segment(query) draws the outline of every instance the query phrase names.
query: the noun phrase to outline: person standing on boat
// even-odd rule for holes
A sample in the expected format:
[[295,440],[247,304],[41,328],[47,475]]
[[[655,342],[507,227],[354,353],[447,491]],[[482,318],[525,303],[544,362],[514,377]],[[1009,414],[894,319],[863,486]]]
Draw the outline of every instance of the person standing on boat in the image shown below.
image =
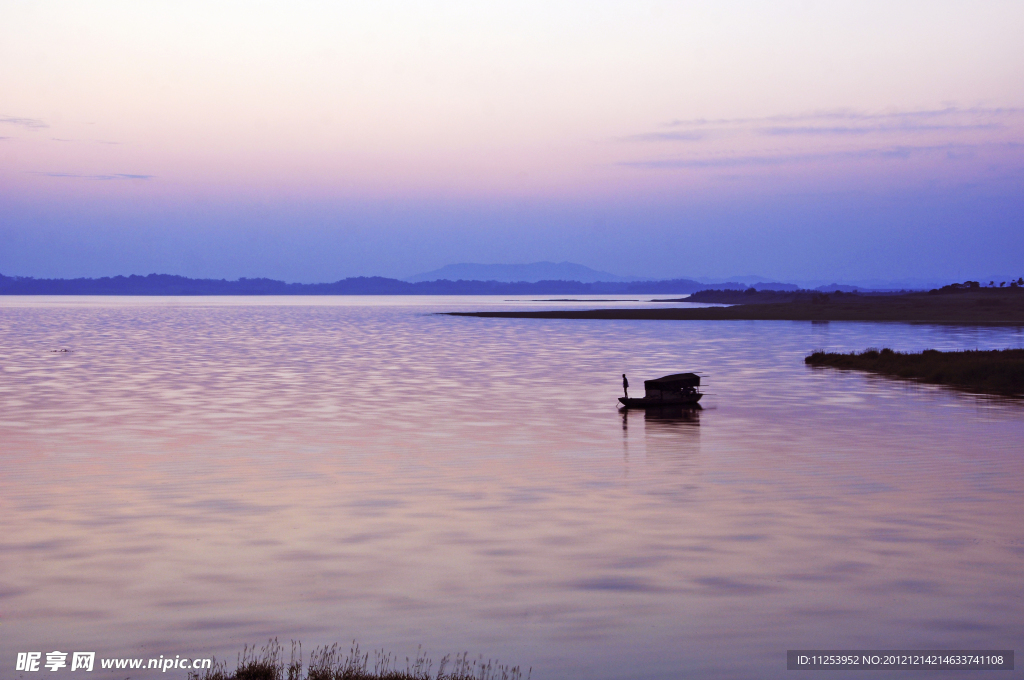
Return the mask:
[[622,374],[622,380],[625,397],[627,400],[628,398],[628,390],[629,384],[627,379],[626,374]]

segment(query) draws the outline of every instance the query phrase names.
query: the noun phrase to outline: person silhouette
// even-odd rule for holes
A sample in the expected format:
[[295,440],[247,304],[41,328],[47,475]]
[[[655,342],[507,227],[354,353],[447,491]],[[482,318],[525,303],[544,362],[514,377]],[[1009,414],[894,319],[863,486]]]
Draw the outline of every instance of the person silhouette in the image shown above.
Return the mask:
[[625,398],[628,399],[628,390],[629,384],[625,374],[622,374],[622,380]]

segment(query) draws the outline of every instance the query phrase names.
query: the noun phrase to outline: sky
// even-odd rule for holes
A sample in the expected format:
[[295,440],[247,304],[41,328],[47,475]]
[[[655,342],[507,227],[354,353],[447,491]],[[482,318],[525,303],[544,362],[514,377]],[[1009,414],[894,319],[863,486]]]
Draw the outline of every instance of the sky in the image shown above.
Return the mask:
[[798,281],[936,280],[1024,275],[1024,3],[1019,0],[842,2],[722,0],[711,2],[520,0],[516,2],[106,1],[1,0],[0,19],[0,274],[45,277],[164,273],[229,279],[262,276],[307,283],[367,275],[403,277],[458,262],[509,263],[571,261],[618,274],[657,278],[747,275]]

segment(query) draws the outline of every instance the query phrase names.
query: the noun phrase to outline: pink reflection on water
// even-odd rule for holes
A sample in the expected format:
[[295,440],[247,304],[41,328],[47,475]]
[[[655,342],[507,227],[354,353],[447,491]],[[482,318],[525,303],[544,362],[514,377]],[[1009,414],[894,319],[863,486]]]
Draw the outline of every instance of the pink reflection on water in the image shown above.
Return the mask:
[[[801,357],[814,347],[850,349],[886,344],[903,348],[1020,345],[1020,332],[894,325],[765,323],[535,322],[430,316],[420,300],[385,306],[341,299],[309,305],[198,301],[171,307],[113,300],[93,306],[3,308],[0,403],[4,474],[0,481],[0,600],[4,608],[3,654],[21,649],[94,648],[107,654],[213,653],[230,659],[241,646],[272,636],[314,644],[352,639],[404,653],[422,644],[435,655],[466,649],[534,667],[537,677],[678,677],[681,669],[723,677],[781,677],[785,648],[954,646],[1011,647],[1020,617],[1019,567],[1024,537],[1018,521],[1023,478],[1018,461],[1024,414],[1018,403],[985,400],[947,390],[804,367]],[[637,379],[684,369],[704,371],[710,394],[702,412],[660,415],[616,410],[620,372]],[[73,345],[70,355],[50,354],[51,345]]]

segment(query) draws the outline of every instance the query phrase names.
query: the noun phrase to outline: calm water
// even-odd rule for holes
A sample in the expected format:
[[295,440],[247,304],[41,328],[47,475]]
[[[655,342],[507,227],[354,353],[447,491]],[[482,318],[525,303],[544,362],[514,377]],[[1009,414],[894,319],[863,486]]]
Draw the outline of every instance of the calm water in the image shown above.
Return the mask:
[[[430,311],[548,304],[475,298],[340,298],[114,299],[0,298],[0,662],[8,678],[17,650],[96,650],[99,656],[215,655],[232,659],[241,646],[275,636],[313,644],[353,640],[407,655],[421,643],[434,657],[465,650],[533,668],[533,678],[782,678],[787,648],[1016,648],[1020,653],[1024,606],[1024,405],[859,374],[806,368],[801,359],[812,349],[1024,347],[1021,329],[851,323],[502,320],[433,316]],[[706,375],[705,409],[691,417],[658,419],[616,409],[623,371],[641,393],[643,379],[688,369]]]

